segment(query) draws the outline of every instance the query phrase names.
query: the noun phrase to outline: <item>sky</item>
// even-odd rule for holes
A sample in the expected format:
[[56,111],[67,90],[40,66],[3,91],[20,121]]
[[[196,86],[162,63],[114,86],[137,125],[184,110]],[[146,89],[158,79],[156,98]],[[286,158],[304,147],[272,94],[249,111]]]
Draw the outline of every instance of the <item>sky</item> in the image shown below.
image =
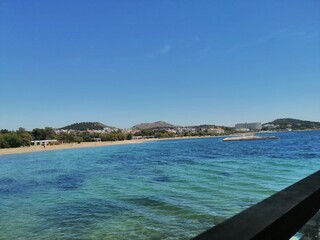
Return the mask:
[[231,126],[240,122],[266,122],[285,117],[316,121],[320,121],[320,0],[271,0],[267,1],[235,0],[218,1],[206,0],[159,0],[155,1],[145,0],[76,0],[0,0],[0,129],[15,129],[23,127],[29,130],[38,127],[62,127],[76,122],[97,121],[109,125],[124,128],[143,122],[152,122],[160,120],[179,125],[212,124]]

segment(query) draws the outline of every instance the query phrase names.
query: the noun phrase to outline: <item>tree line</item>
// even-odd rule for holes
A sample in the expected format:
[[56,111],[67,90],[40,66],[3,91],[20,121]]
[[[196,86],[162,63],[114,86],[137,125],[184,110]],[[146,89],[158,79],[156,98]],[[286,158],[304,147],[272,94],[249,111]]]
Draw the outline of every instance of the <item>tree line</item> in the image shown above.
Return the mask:
[[[125,133],[119,130],[111,133],[101,133],[81,132],[77,131],[71,132],[60,132],[58,135],[53,128],[47,127],[42,129],[40,128],[36,128],[31,131],[28,131],[23,128],[19,128],[19,129],[15,131],[11,131],[4,129],[0,130],[0,148],[11,148],[31,145],[31,141],[36,140],[50,140],[54,139],[58,140],[58,144],[62,143],[85,142],[92,142],[95,138],[99,138],[103,141],[115,141],[130,140],[134,137],[141,136],[141,137],[168,138],[180,137],[193,136],[200,136],[217,135],[211,133],[211,134],[206,131],[202,131],[178,133],[170,132],[164,129],[142,130],[134,134],[129,133]],[[232,133],[231,129],[226,129],[226,134]]]
[[40,128],[36,128],[31,131],[28,131],[23,128],[19,128],[19,129],[15,131],[11,131],[4,129],[0,130],[0,148],[11,148],[25,146],[31,146],[31,141],[36,140],[48,140],[55,139],[59,141],[59,143],[86,142],[90,142],[94,140],[94,138],[99,138],[103,141],[115,141],[128,140],[132,139],[132,135],[124,133],[120,131],[115,132],[111,133],[100,133],[78,132],[64,132],[56,134],[53,128],[47,127],[42,129]]

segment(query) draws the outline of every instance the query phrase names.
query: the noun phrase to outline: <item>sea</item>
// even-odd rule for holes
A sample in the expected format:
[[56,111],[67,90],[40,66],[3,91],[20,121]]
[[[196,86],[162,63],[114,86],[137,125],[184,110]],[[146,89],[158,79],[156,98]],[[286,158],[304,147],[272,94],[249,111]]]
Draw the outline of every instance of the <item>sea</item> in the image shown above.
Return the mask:
[[161,239],[189,239],[303,178],[319,170],[320,162],[320,131],[296,131],[271,133],[279,138],[277,140],[224,142],[222,137],[154,141],[137,144],[71,149],[0,156],[0,239]]

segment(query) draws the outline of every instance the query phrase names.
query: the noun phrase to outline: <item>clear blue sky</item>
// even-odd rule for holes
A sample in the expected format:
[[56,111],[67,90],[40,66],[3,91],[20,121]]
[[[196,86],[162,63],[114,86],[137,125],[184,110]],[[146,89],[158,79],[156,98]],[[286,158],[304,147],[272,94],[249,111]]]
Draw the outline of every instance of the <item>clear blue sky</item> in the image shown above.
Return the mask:
[[320,1],[312,0],[226,1],[156,0],[109,0],[76,0],[0,0],[0,128],[15,129],[21,126],[29,129],[48,126],[61,127],[75,122],[88,121],[99,121],[116,127],[129,127],[138,123],[162,120],[175,124],[187,125],[207,123],[233,126],[236,122],[265,122],[284,117],[320,121]]

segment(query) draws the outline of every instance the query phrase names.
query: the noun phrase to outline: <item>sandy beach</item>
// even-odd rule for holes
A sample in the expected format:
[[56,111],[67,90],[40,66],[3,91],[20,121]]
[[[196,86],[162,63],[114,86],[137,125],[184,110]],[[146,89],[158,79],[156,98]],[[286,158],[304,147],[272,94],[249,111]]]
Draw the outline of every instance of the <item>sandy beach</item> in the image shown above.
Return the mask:
[[58,145],[48,145],[44,148],[43,146],[17,147],[19,148],[6,148],[0,149],[0,155],[16,154],[25,153],[48,151],[67,149],[82,148],[89,147],[110,146],[115,145],[136,144],[153,141],[170,140],[186,139],[195,138],[203,138],[214,137],[212,136],[206,136],[198,137],[200,136],[192,137],[194,136],[190,136],[188,137],[167,138],[159,139],[152,138],[150,139],[140,139],[128,140],[118,141],[110,142],[112,141],[104,142],[81,142],[80,144],[76,143],[66,143]]
[[141,139],[137,140],[129,140],[110,142],[81,142],[80,144],[76,143],[66,143],[58,145],[48,145],[44,148],[43,146],[34,146],[26,147],[12,148],[8,148],[0,149],[0,155],[14,154],[25,153],[33,152],[48,151],[58,150],[65,149],[82,148],[89,147],[110,146],[115,145],[132,144],[136,144],[152,140],[155,140],[153,139]]

